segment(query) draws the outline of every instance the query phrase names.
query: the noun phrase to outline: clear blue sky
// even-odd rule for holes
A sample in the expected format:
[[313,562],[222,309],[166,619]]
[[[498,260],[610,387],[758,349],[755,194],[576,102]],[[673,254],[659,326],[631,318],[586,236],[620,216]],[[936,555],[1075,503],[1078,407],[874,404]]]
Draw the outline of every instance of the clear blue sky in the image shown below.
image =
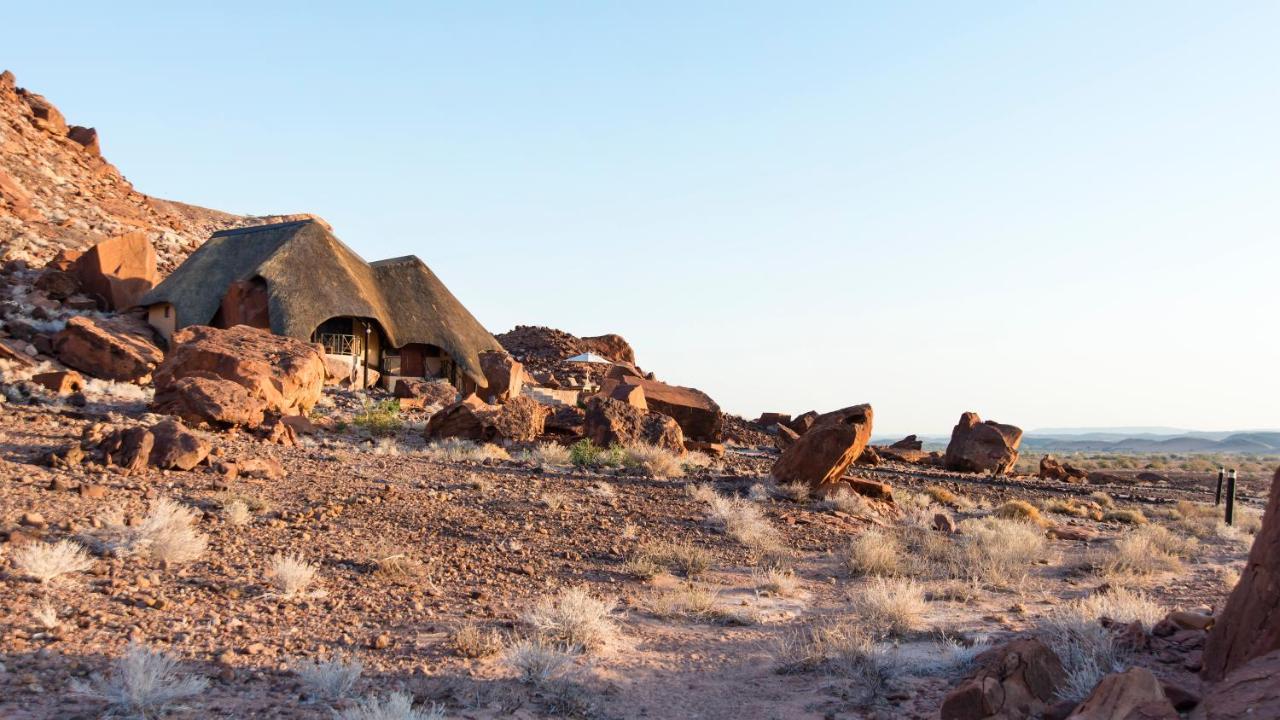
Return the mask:
[[1163,425],[1210,429],[1280,426],[1280,201],[1279,4],[1273,2],[693,3],[258,3],[20,3],[6,9],[0,63],[60,107],[71,122],[98,127],[104,152],[144,192],[235,212],[315,212],[369,260],[414,252],[427,261],[482,322],[496,333],[518,324],[549,324],[579,334],[620,332],[661,379],[703,387],[733,412],[826,410],[868,400],[876,407],[878,433],[946,432],[964,409],[1023,426]]

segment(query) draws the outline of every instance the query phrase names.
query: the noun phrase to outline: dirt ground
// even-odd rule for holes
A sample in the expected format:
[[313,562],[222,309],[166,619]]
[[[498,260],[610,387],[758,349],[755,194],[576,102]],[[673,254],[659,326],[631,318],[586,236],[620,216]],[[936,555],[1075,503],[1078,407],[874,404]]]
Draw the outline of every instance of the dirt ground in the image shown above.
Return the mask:
[[[936,718],[942,697],[964,674],[964,667],[898,676],[886,692],[869,699],[854,680],[829,669],[784,672],[777,648],[798,630],[847,613],[849,591],[868,581],[846,571],[837,557],[849,540],[867,529],[900,522],[901,508],[873,502],[864,514],[774,495],[756,501],[790,553],[796,588],[774,593],[760,587],[758,556],[708,521],[707,504],[686,490],[687,483],[705,483],[721,495],[746,497],[767,475],[775,451],[731,447],[728,457],[681,478],[655,479],[631,470],[545,469],[520,460],[440,461],[420,452],[423,442],[408,428],[394,442],[369,440],[351,432],[323,432],[298,447],[271,446],[246,435],[210,435],[222,458],[273,457],[287,470],[284,479],[224,478],[212,468],[126,475],[94,465],[68,470],[42,465],[43,454],[78,438],[86,425],[138,407],[92,404],[86,409],[8,404],[0,435],[0,578],[0,718],[93,718],[107,707],[99,698],[71,691],[74,681],[105,673],[132,641],[173,654],[187,671],[210,678],[209,688],[170,715],[182,718],[321,718],[352,703],[312,698],[291,669],[300,658],[347,657],[365,666],[353,696],[402,689],[422,703],[440,703],[448,717],[724,718]],[[891,641],[901,658],[930,657],[940,636],[994,642],[1031,630],[1054,607],[1108,585],[1108,580],[1077,566],[1080,555],[1107,546],[1132,528],[1120,522],[1046,514],[1052,524],[1087,530],[1090,540],[1051,539],[1048,556],[1011,587],[975,587],[967,598],[934,593],[920,629]],[[458,654],[453,633],[469,621],[512,639],[528,632],[521,616],[539,600],[576,585],[615,601],[616,634],[605,646],[579,656],[557,683],[520,683],[500,652],[471,660]],[[169,568],[137,557],[95,556],[92,569],[41,584],[14,572],[9,559],[24,541],[91,537],[104,515],[143,516],[159,497],[197,507],[209,548],[198,560]],[[1180,499],[1211,503],[1214,477],[1175,473],[1156,483],[1080,486],[1016,478],[998,480],[890,463],[856,472],[892,485],[899,504],[930,486],[944,486],[967,500],[966,509],[927,508],[977,518],[1012,498],[1044,503],[1106,490],[1121,507],[1140,508],[1154,519]],[[1180,570],[1143,579],[1142,589],[1167,609],[1219,608],[1227,590],[1222,569],[1243,564],[1248,537],[1205,538]],[[711,556],[710,568],[696,582],[713,593],[719,610],[703,617],[661,617],[651,610],[653,598],[686,582],[670,575],[639,578],[626,562],[643,546],[661,542],[693,544]],[[319,566],[312,592],[290,600],[274,594],[264,574],[276,553],[296,553]],[[1263,478],[1245,478],[1239,494],[1243,513],[1256,512],[1267,489]],[[222,508],[239,497],[255,512],[245,526],[228,523]],[[49,630],[32,617],[45,603],[57,610],[58,626]],[[1193,682],[1188,668],[1174,665],[1153,668],[1162,676]],[[93,499],[75,491],[82,483],[106,486],[105,497]]]

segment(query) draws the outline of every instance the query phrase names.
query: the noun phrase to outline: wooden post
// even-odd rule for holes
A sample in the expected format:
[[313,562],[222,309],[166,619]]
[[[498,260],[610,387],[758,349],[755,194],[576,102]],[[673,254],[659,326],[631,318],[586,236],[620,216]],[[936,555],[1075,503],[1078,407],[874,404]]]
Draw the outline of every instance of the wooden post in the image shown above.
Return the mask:
[[1220,467],[1218,472],[1217,485],[1215,496],[1215,506],[1219,506],[1221,504],[1225,472],[1226,472],[1224,467]]
[[371,328],[367,321],[363,322],[365,338],[363,350],[363,389],[367,394],[369,385],[368,378],[369,340],[370,341]]
[[1225,523],[1229,526],[1233,525],[1234,521],[1234,510],[1236,490],[1237,474],[1237,470],[1233,469],[1229,471],[1227,482],[1227,490],[1225,516]]

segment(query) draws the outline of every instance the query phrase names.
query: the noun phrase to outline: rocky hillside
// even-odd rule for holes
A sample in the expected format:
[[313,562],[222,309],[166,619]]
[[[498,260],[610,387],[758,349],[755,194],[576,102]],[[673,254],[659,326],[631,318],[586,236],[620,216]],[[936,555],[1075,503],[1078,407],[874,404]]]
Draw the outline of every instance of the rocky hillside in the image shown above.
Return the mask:
[[216,230],[276,219],[242,216],[157,198],[140,193],[102,154],[96,129],[69,124],[58,109],[42,96],[17,86],[12,72],[0,72],[0,263],[18,259],[39,266],[65,248],[82,249],[108,237],[139,230],[147,232],[157,251],[161,273],[168,272]]

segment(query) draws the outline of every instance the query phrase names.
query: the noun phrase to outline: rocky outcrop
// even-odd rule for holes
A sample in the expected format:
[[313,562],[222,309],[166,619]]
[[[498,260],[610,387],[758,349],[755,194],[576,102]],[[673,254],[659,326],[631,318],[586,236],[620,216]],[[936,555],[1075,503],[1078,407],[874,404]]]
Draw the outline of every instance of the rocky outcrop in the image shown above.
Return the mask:
[[1150,671],[1136,666],[1124,672],[1107,674],[1098,684],[1087,698],[1069,715],[1067,720],[1178,720],[1180,716],[1166,696],[1159,681]]
[[144,294],[159,282],[156,252],[144,232],[132,232],[97,243],[81,255],[74,263],[74,271],[79,281],[81,292],[97,299],[105,310],[124,310],[135,306]]
[[236,326],[224,330],[203,326],[191,326],[174,333],[171,352],[156,371],[155,379],[157,398],[167,398],[181,379],[188,377],[222,378],[244,387],[252,397],[262,401],[266,410],[283,415],[306,414],[320,397],[326,376],[324,356],[318,346],[246,326]]
[[618,384],[634,385],[642,388],[648,409],[675,419],[685,436],[691,439],[709,442],[719,442],[723,440],[723,416],[718,405],[707,395],[697,389],[671,385],[642,377],[637,377],[634,371],[616,364],[601,382],[601,393],[610,397]]
[[682,430],[674,419],[659,413],[647,412],[629,404],[607,397],[597,395],[588,400],[583,425],[583,435],[594,444],[601,447],[620,446],[642,443],[654,445],[682,455],[685,451],[685,441]]
[[550,409],[523,395],[512,399],[503,405],[490,405],[473,394],[460,401],[447,406],[431,416],[425,430],[425,437],[429,440],[456,438],[480,442],[499,442],[503,441],[526,442],[534,440],[544,432],[546,419]]
[[985,652],[976,659],[978,669],[946,696],[940,711],[940,720],[1013,720],[1038,716],[1050,705],[1064,678],[1064,669],[1057,655],[1040,641],[1033,639],[1019,639]]
[[1070,464],[1061,462],[1051,455],[1046,455],[1040,460],[1038,478],[1046,480],[1052,480],[1073,483],[1082,483],[1086,482],[1088,475],[1087,471],[1075,467]]
[[1280,650],[1275,650],[1254,658],[1230,670],[1222,679],[1211,686],[1205,694],[1201,705],[1191,717],[1206,720],[1238,720],[1242,718],[1280,718]]
[[504,352],[488,351],[479,354],[480,368],[486,379],[487,387],[478,392],[491,403],[504,403],[512,398],[520,395],[524,374],[523,365]]
[[806,483],[815,494],[824,494],[838,487],[846,471],[864,450],[872,432],[873,411],[870,405],[864,404],[841,409],[817,417],[810,428],[785,449],[771,471],[772,478],[780,484]]
[[263,423],[266,409],[266,402],[255,396],[245,387],[230,380],[210,375],[197,375],[180,378],[166,385],[164,391],[157,391],[151,408],[157,413],[171,415],[195,424],[204,423],[215,426],[233,426],[256,427]]
[[111,380],[146,384],[159,363],[164,359],[161,351],[151,340],[150,330],[143,324],[124,317],[96,321],[87,317],[77,316],[68,320],[65,328],[57,333],[53,341],[53,350],[59,360],[68,366],[95,377]]
[[1203,657],[1202,676],[1208,680],[1218,680],[1253,659],[1280,649],[1280,471],[1276,471],[1261,528],[1254,540],[1246,567],[1209,634]]
[[955,471],[1006,474],[1012,470],[1018,458],[1018,449],[1022,436],[1022,430],[1014,426],[990,421],[983,422],[975,412],[965,412],[953,430],[944,458],[946,469]]
[[915,434],[911,434],[896,442],[892,443],[889,447],[899,450],[908,450],[921,451],[923,448],[923,441],[919,440]]
[[802,436],[813,426],[819,416],[817,411],[812,410],[801,414],[788,422],[787,426],[795,433]]

